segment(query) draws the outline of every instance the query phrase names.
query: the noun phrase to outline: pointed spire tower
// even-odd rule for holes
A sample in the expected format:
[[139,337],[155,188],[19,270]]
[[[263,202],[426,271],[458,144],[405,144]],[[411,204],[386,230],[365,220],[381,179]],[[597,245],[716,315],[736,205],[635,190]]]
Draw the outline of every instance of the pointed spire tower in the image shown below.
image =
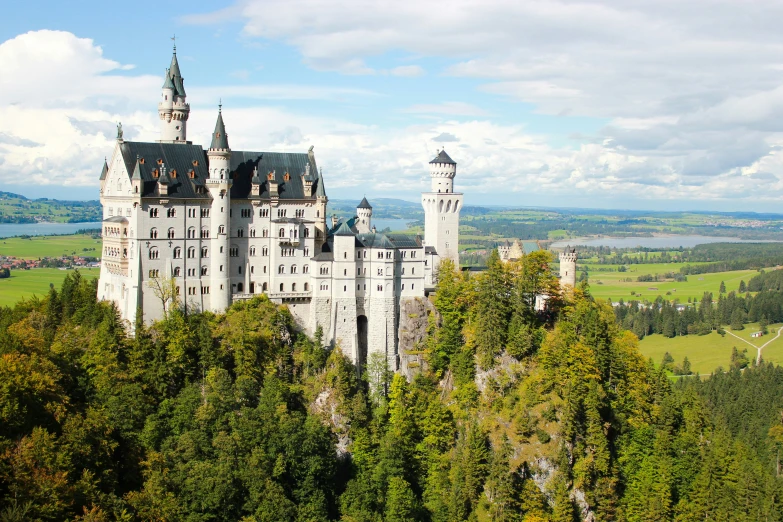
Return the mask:
[[220,105],[214,132],[212,136],[211,144],[207,152],[209,177],[206,181],[206,186],[212,198],[212,203],[210,224],[211,228],[210,235],[211,250],[210,261],[210,282],[211,288],[210,309],[217,312],[223,311],[231,304],[232,296],[232,285],[229,277],[230,227],[231,188],[233,183],[231,177],[231,153],[222,114],[222,105]]
[[162,89],[162,97],[158,107],[161,124],[160,142],[168,142],[187,143],[187,133],[186,128],[190,110],[189,105],[186,101],[186,95],[184,87],[184,80],[181,74],[177,58],[175,44],[170,66],[165,73]]
[[451,259],[459,268],[459,218],[463,200],[463,194],[454,192],[454,179],[456,175],[457,163],[446,153],[445,149],[439,151],[437,156],[429,162],[431,182],[431,191],[422,193],[422,203],[425,213],[425,246],[434,248],[439,259],[433,262],[433,270],[440,259]]

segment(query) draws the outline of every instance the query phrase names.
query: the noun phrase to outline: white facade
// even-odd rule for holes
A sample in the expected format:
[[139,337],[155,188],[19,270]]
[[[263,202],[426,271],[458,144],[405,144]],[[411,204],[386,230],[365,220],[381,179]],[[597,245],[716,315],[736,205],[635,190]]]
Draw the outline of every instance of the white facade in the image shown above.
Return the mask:
[[[397,369],[399,312],[401,301],[423,297],[435,284],[433,276],[442,252],[458,263],[458,228],[462,195],[452,192],[456,165],[443,151],[431,164],[432,192],[423,194],[426,213],[425,240],[413,236],[376,234],[371,223],[372,209],[366,199],[357,207],[356,217],[326,226],[327,198],[312,148],[305,154],[231,151],[220,112],[209,150],[188,142],[185,125],[189,111],[175,54],[165,80],[159,112],[162,125],[158,143],[125,142],[120,131],[112,156],[101,175],[101,201],[104,210],[102,267],[98,287],[99,298],[116,302],[122,318],[134,325],[138,312],[147,324],[162,317],[166,308],[177,302],[196,310],[224,311],[233,302],[264,293],[275,302],[287,305],[301,327],[311,334],[320,326],[328,343],[339,346],[355,363],[363,364],[371,352],[384,353],[391,369]],[[176,289],[177,297],[164,303],[158,288],[168,283]]]

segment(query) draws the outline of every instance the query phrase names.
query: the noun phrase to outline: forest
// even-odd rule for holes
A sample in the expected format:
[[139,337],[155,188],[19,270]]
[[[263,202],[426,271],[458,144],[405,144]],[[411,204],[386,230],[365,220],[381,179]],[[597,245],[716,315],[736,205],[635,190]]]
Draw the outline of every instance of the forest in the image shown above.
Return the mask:
[[[410,381],[389,371],[372,356],[366,368],[356,369],[337,347],[324,347],[319,330],[311,339],[298,331],[288,310],[262,297],[234,304],[222,315],[174,307],[154,325],[122,325],[113,306],[96,300],[96,286],[75,272],[46,296],[0,309],[0,521],[313,521],[378,522],[679,520],[774,521],[783,519],[780,449],[783,444],[783,369],[768,364],[675,383],[638,352],[636,335],[618,325],[612,308],[592,298],[587,284],[561,295],[546,252],[536,252],[507,265],[492,254],[487,271],[470,276],[443,262],[424,340],[417,348],[427,361]],[[550,295],[547,313],[536,312],[535,295]]]

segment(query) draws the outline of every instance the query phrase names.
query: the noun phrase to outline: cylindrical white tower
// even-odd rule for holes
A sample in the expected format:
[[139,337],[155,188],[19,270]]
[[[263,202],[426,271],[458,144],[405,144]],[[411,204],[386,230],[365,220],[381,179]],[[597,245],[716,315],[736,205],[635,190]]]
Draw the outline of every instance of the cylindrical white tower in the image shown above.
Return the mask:
[[210,255],[211,260],[210,267],[210,309],[216,312],[222,312],[230,305],[232,292],[230,276],[230,236],[230,194],[232,183],[230,175],[230,165],[231,151],[229,147],[221,110],[220,109],[211,145],[208,151],[209,171],[209,177],[206,181],[206,185],[212,197],[212,205],[210,213],[211,230],[210,235],[211,250]]
[[[435,158],[430,162],[431,192],[422,193],[422,203],[425,213],[425,246],[434,248],[438,259],[451,259],[459,268],[459,218],[463,200],[463,194],[454,192],[453,185],[457,164],[448,155],[445,150],[441,150]],[[434,260],[433,265],[440,262]]]
[[372,214],[372,208],[365,196],[356,209],[358,219],[356,223],[356,227],[359,233],[370,233],[372,228],[371,222]]
[[567,246],[563,252],[559,254],[560,268],[560,283],[561,289],[565,290],[567,287],[574,288],[576,281],[576,264],[578,256],[574,247]]
[[456,174],[456,163],[446,154],[445,149],[440,151],[437,157],[430,162],[431,189],[433,193],[453,193],[453,180]]
[[189,105],[186,101],[186,95],[184,87],[184,81],[181,75],[176,54],[175,46],[170,68],[166,70],[160,103],[158,109],[161,122],[161,133],[159,142],[187,142],[187,135],[186,128],[190,110]]

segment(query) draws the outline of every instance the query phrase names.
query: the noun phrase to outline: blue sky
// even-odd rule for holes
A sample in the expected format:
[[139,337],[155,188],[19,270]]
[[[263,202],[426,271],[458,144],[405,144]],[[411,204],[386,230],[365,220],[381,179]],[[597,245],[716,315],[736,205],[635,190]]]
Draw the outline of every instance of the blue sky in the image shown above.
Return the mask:
[[122,120],[127,139],[157,140],[157,100],[174,33],[191,109],[189,139],[206,145],[214,123],[217,101],[222,98],[229,138],[234,149],[304,151],[313,144],[332,198],[397,197],[415,201],[428,184],[427,162],[443,145],[459,165],[456,186],[466,193],[466,203],[620,208],[778,211],[783,193],[783,163],[777,154],[783,139],[783,41],[775,23],[783,13],[778,2],[759,1],[750,6],[707,0],[701,2],[553,1],[460,0],[447,3],[422,1],[242,0],[238,2],[136,3],[119,10],[109,2],[28,2],[15,5],[0,21],[0,189],[37,197],[97,199],[97,177],[104,157],[112,153],[115,123]]

